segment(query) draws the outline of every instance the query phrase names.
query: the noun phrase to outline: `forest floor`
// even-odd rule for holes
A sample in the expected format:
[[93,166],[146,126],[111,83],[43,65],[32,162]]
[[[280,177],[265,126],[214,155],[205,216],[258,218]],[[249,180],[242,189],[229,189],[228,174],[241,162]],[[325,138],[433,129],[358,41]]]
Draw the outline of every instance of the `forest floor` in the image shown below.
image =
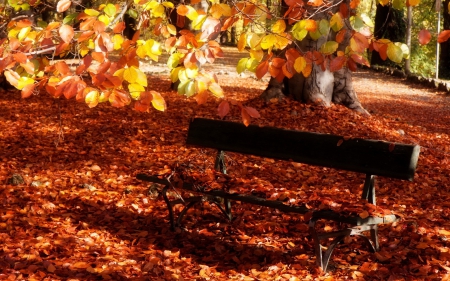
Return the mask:
[[[235,220],[229,222],[220,216],[217,209],[206,206],[192,210],[184,220],[185,229],[172,233],[169,228],[167,210],[156,186],[134,179],[137,173],[157,174],[168,173],[176,166],[188,165],[200,171],[213,167],[215,151],[185,146],[185,140],[189,120],[194,117],[217,118],[218,100],[211,98],[203,106],[170,90],[166,72],[149,78],[149,85],[162,93],[168,104],[167,112],[140,113],[128,108],[114,108],[106,104],[90,109],[84,104],[43,95],[21,100],[20,94],[3,91],[0,96],[0,280],[312,280],[450,280],[450,103],[450,96],[367,70],[355,72],[354,83],[360,100],[372,116],[363,116],[339,105],[326,108],[285,100],[266,104],[257,98],[268,83],[230,74],[233,68],[224,64],[214,68],[228,98],[233,98],[257,109],[263,117],[251,120],[255,124],[421,145],[421,152],[414,182],[379,177],[376,185],[378,205],[403,217],[400,222],[380,227],[381,251],[373,254],[360,239],[348,239],[334,252],[330,272],[321,273],[316,266],[313,247],[305,218],[251,205],[235,203],[233,209]],[[357,201],[351,194],[360,195],[365,175],[294,163],[228,153],[227,164],[232,175],[268,185],[254,187],[269,197],[289,197],[300,193],[327,202]],[[239,113],[235,107],[226,119],[241,122]],[[21,175],[25,182],[18,185],[11,184],[12,175]]]

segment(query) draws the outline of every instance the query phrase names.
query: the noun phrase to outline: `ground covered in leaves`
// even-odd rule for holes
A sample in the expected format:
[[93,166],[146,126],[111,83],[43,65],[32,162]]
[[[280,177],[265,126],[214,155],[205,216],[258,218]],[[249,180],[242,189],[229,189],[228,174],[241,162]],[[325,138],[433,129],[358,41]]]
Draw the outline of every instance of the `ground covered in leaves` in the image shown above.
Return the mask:
[[[315,265],[314,253],[305,218],[251,205],[235,203],[233,210],[235,219],[230,222],[221,217],[218,210],[205,204],[191,211],[184,221],[186,228],[170,232],[166,207],[159,194],[160,187],[136,180],[135,175],[142,172],[153,175],[170,173],[176,166],[204,171],[213,166],[215,151],[185,146],[188,122],[193,117],[217,118],[217,100],[210,99],[205,105],[198,106],[194,100],[188,100],[169,90],[169,83],[165,74],[149,80],[149,84],[160,90],[168,103],[168,112],[139,113],[129,108],[117,109],[103,104],[91,110],[84,104],[64,100],[58,101],[44,95],[26,100],[19,99],[21,95],[3,91],[0,96],[0,280],[317,280],[450,280],[450,210],[449,156],[450,146],[450,99],[438,92],[409,85],[403,81],[365,70],[355,74],[355,87],[364,106],[373,114],[368,118],[337,105],[328,108],[306,105],[287,100],[266,104],[257,98],[266,85],[251,78],[238,78],[223,70],[219,77],[227,95],[258,109],[263,117],[253,120],[254,124],[422,145],[416,177],[413,182],[382,178],[377,181],[378,203],[381,208],[390,210],[402,217],[401,222],[381,227],[380,233],[381,252],[373,254],[359,239],[347,239],[334,253],[330,272],[321,273]],[[365,175],[306,165],[228,153],[227,162],[231,175],[258,182],[251,191],[282,199],[297,194],[306,194],[325,203],[358,200]],[[240,122],[239,112],[235,111],[226,119]]]

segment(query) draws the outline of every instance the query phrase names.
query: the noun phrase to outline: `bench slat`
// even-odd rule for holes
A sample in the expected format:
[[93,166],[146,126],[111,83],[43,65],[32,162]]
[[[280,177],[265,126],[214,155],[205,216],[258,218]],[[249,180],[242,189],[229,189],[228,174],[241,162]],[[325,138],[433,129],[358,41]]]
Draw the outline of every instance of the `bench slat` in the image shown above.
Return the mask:
[[260,127],[253,125],[248,126],[238,123],[225,121],[196,118],[190,124],[187,140],[187,144],[218,149],[228,151],[302,163],[376,175],[408,180],[413,180],[421,146],[386,142],[382,141],[353,138],[346,140],[341,136],[298,131],[267,127]]

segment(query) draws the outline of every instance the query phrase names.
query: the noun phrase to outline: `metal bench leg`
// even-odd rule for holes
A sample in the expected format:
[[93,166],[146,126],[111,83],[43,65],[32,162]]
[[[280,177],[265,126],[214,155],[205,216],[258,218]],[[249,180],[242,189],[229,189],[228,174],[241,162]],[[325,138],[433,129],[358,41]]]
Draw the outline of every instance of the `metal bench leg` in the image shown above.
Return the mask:
[[372,245],[374,252],[375,252],[379,251],[379,247],[378,232],[378,225],[375,225],[370,231],[370,233],[373,245]]
[[316,259],[316,264],[325,272],[326,272],[329,262],[333,252],[336,247],[347,235],[345,234],[339,235],[335,237],[328,247],[328,249],[323,254],[322,246],[320,242],[320,238],[318,233],[316,230],[315,225],[317,221],[317,219],[311,219],[309,223],[309,227],[311,235],[313,239],[314,243]]
[[170,186],[166,184],[162,191],[162,195],[167,206],[169,212],[170,226],[171,230],[174,231],[175,231],[175,224],[174,220],[173,207],[170,201],[167,196],[167,191]]

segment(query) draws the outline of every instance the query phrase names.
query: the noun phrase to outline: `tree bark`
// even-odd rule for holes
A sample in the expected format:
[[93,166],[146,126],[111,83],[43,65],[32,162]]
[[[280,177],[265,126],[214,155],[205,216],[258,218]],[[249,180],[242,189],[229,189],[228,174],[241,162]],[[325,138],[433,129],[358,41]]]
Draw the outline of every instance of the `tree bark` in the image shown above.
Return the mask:
[[[439,78],[444,79],[450,79],[450,40],[447,41],[440,44],[442,49],[441,50],[439,60]],[[444,13],[443,11],[442,15],[444,19],[444,30],[450,30],[450,21],[449,6],[450,0],[445,0],[443,4],[444,8]]]

